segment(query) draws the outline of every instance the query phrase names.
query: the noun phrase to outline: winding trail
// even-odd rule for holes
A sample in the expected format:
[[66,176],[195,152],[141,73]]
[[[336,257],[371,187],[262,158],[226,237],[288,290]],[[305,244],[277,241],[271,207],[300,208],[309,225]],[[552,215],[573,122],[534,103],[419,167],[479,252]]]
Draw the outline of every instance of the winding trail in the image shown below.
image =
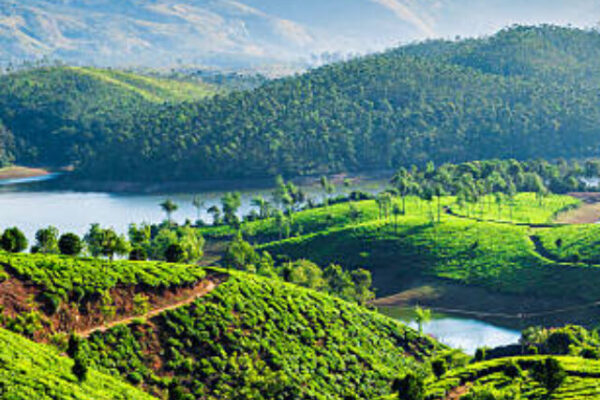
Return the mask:
[[145,314],[137,315],[111,321],[102,325],[93,327],[82,331],[78,331],[77,334],[83,338],[87,338],[97,332],[104,332],[118,325],[127,325],[131,323],[135,320],[144,319],[149,319],[166,311],[172,310],[190,304],[196,300],[208,294],[219,286],[222,282],[224,278],[212,277],[207,277],[195,288],[191,295],[179,301],[157,308],[151,310]]

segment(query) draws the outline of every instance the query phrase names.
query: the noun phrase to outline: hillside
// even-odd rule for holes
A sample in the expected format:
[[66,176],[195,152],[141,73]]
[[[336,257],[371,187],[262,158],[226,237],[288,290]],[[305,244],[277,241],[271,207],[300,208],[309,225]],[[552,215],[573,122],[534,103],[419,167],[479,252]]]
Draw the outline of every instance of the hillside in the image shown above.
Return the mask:
[[92,370],[88,372],[88,378],[81,384],[71,371],[73,361],[65,357],[60,356],[56,350],[48,346],[35,343],[0,328],[0,395],[1,399],[22,400],[97,400],[101,399],[122,400],[151,400],[153,397],[109,375]]
[[185,396],[231,398],[335,398],[352,395],[359,398],[369,398],[390,393],[391,382],[400,373],[409,369],[427,369],[426,360],[436,354],[447,354],[446,348],[394,320],[357,305],[320,293],[293,285],[236,271],[152,262],[103,262],[86,259],[37,254],[2,254],[0,258],[0,323],[8,329],[40,341],[48,341],[64,351],[67,347],[67,334],[75,332],[86,339],[82,348],[86,358],[99,370],[123,378],[157,396],[179,392]]
[[190,398],[253,399],[373,398],[390,393],[392,380],[403,371],[423,368],[420,362],[444,349],[427,337],[421,337],[414,331],[393,320],[358,306],[312,291],[276,281],[229,270],[230,277],[215,290],[190,305],[164,313],[152,318],[91,335],[86,344],[88,352],[97,368],[123,376],[136,383],[140,383],[151,393],[162,394],[167,389],[180,391]]
[[[14,135],[16,144],[15,156],[18,163],[57,167],[75,163],[85,155],[89,156],[100,148],[100,144],[116,134],[134,114],[161,103],[197,100],[217,93],[218,89],[211,85],[148,77],[114,70],[74,67],[45,67],[0,76],[0,118]],[[4,131],[0,128],[0,149],[5,141],[10,144]]]
[[[253,91],[233,94],[207,102],[169,106],[133,116],[131,126],[124,126],[90,156],[84,156],[78,173],[79,177],[109,180],[183,180],[309,174],[387,169],[432,161],[436,163],[495,158],[535,159],[584,158],[593,155],[598,144],[597,125],[600,115],[594,92],[588,89],[598,85],[597,47],[599,32],[543,26],[511,28],[486,39],[472,39],[455,43],[426,42],[422,44],[319,68],[300,76],[270,82]],[[149,145],[163,139],[167,131],[170,138],[160,146]],[[119,142],[121,151],[113,151]]]

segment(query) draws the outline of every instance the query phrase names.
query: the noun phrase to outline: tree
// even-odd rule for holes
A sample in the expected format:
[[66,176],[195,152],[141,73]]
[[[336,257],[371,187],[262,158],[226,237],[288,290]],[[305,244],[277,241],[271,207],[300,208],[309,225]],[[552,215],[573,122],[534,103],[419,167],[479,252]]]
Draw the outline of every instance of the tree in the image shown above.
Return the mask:
[[251,201],[251,205],[258,208],[258,214],[260,219],[265,219],[269,217],[270,215],[270,209],[268,201],[266,200],[261,196],[255,196]]
[[172,222],[172,214],[176,211],[178,210],[179,206],[170,199],[168,199],[161,203],[160,206],[165,213],[166,213],[169,224],[173,223]]
[[212,215],[213,221],[213,226],[217,226],[221,224],[221,213],[219,208],[215,205],[212,205],[207,211],[208,213]]
[[415,308],[415,322],[417,322],[418,326],[418,331],[421,336],[423,332],[423,325],[430,321],[431,319],[431,310],[422,308],[421,307],[417,305]]
[[141,246],[137,245],[132,248],[132,249],[129,254],[129,260],[132,261],[143,261],[147,260],[148,256],[146,249]]
[[13,253],[18,253],[23,251],[27,249],[28,243],[27,239],[23,233],[17,227],[13,227],[5,230],[0,239],[0,244],[5,251]]
[[84,237],[84,241],[88,244],[88,249],[93,257],[106,256],[111,261],[113,260],[115,255],[127,255],[130,250],[130,246],[126,239],[123,235],[119,235],[112,229],[102,229],[99,224],[92,224],[88,232]]
[[118,235],[114,230],[110,229],[104,230],[104,235],[102,243],[102,255],[106,256],[112,262],[114,258],[115,254],[120,256],[129,254],[130,247],[128,242],[123,235]]
[[354,270],[351,274],[353,284],[354,282],[355,295],[355,299],[359,304],[364,305],[369,301],[375,298],[375,294],[370,290],[372,285],[372,277],[371,272],[365,269],[361,268]]
[[329,203],[329,196],[335,192],[335,186],[330,182],[326,176],[322,176],[320,179],[320,184],[325,193],[324,202],[324,203],[326,207]]
[[396,189],[400,195],[402,200],[402,209],[401,211],[404,216],[406,213],[406,197],[411,194],[415,192],[416,188],[416,184],[412,175],[404,168],[400,168],[393,177],[391,181],[392,184]]
[[199,195],[197,195],[193,197],[192,201],[192,205],[196,208],[197,214],[197,220],[196,218],[197,224],[200,220],[201,222],[201,211],[204,206],[205,203],[204,202]]
[[66,233],[62,235],[61,234],[58,244],[59,249],[61,254],[65,255],[76,256],[80,254],[83,248],[83,244],[79,236],[73,233]]
[[59,252],[58,242],[58,238],[59,232],[57,228],[52,226],[48,226],[47,228],[43,228],[38,230],[35,235],[36,239],[36,243],[34,247],[36,251],[31,251],[34,252],[49,254],[55,254]]
[[255,269],[257,264],[260,262],[260,258],[250,244],[242,239],[241,235],[238,234],[228,246],[222,259],[223,267],[239,270]]
[[241,196],[239,192],[232,192],[224,195],[221,200],[225,223],[231,226],[235,227],[239,227],[239,219],[236,214],[238,210],[241,205]]

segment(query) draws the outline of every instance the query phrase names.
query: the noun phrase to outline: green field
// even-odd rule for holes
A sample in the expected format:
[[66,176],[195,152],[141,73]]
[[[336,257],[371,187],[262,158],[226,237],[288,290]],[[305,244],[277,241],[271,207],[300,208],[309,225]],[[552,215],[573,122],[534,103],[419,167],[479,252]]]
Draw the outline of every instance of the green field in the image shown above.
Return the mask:
[[71,371],[73,361],[65,357],[60,356],[56,350],[48,346],[35,343],[0,328],[0,398],[10,400],[98,400],[102,399],[121,400],[151,400],[153,397],[109,375],[90,370],[87,379],[81,384]]
[[200,267],[195,265],[175,264],[151,261],[142,262],[130,261],[112,261],[88,258],[78,258],[65,256],[36,254],[13,254],[0,252],[0,281],[14,274],[23,280],[30,281],[39,287],[44,291],[61,296],[64,300],[76,293],[81,297],[88,295],[101,294],[106,290],[120,286],[137,286],[149,288],[164,288],[172,286],[181,286],[197,282],[206,276],[206,272]]
[[188,82],[171,79],[157,78],[111,69],[103,69],[88,67],[68,67],[72,70],[126,90],[139,95],[145,99],[152,102],[177,102],[198,100],[212,96],[222,91],[215,86],[199,82]]

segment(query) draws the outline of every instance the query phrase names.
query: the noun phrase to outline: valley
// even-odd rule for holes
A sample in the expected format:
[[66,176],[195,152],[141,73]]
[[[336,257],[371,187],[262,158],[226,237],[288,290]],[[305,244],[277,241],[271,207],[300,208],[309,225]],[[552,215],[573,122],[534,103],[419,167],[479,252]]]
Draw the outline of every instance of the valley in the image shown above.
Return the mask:
[[[600,29],[580,26],[509,24],[490,36],[445,38],[434,34],[453,1],[418,4],[401,0],[354,0],[344,3],[345,22],[332,12],[341,2],[296,4],[269,0],[192,2],[34,1],[30,5],[0,0],[0,39],[0,95],[0,400],[575,400],[600,398],[600,165],[599,145]],[[392,38],[379,36],[399,20],[431,38],[373,52],[364,43],[379,49]],[[366,23],[382,25],[360,38],[363,55],[350,53],[358,39],[350,21],[358,16]],[[89,60],[69,63],[37,56],[62,53],[66,59]],[[239,69],[213,68],[212,63],[247,66]],[[494,7],[482,3],[464,15]],[[19,53],[30,61],[12,64]],[[313,15],[316,8],[327,11],[327,17]],[[552,1],[544,11],[561,8]],[[470,1],[456,0],[466,10]]]

